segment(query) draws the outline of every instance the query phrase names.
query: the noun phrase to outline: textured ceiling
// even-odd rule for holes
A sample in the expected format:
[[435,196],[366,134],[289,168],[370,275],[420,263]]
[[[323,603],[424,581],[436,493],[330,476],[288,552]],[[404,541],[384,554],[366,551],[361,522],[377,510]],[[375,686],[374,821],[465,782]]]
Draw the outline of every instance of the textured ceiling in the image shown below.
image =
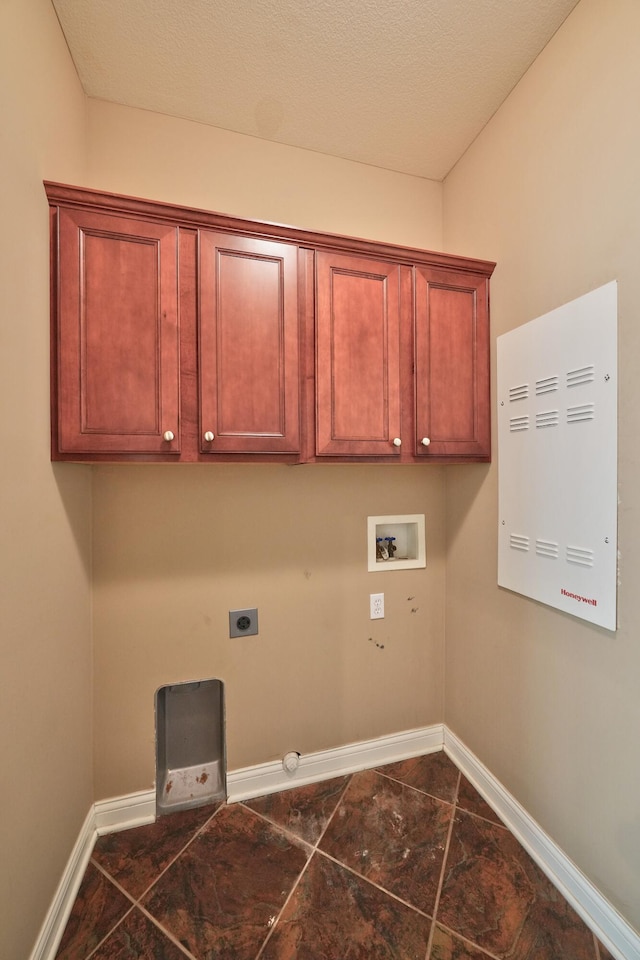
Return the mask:
[[269,0],[52,0],[86,93],[93,97],[203,122],[217,127],[436,180],[443,179],[577,3],[573,0]]

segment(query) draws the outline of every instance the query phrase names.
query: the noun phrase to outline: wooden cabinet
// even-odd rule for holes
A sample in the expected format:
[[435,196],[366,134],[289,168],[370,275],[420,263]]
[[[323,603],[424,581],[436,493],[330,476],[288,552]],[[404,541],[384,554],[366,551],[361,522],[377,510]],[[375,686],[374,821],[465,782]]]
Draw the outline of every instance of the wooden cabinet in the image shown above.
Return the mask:
[[316,277],[317,287],[316,346],[316,452],[318,456],[399,457],[401,427],[400,398],[400,268],[398,264],[324,252],[317,253]]
[[417,266],[415,272],[415,434],[414,450],[416,458],[490,458],[488,277],[470,273],[447,271]]
[[317,255],[316,455],[320,456],[386,458],[401,461],[489,459],[490,450],[488,277],[420,265],[412,266],[322,252]]
[[295,245],[255,238],[202,231],[200,235],[199,338],[200,453],[212,455],[220,453],[297,453],[300,447],[299,400],[299,356],[297,270],[297,249]]
[[490,460],[488,283],[493,263],[249,221],[207,212],[47,183],[52,229],[52,458],[90,462],[143,460],[154,461],[275,460],[292,463],[322,460],[418,463]]
[[180,453],[178,316],[177,311],[177,227],[87,210],[61,209],[57,216],[56,324],[53,341],[53,381],[57,389],[57,402],[54,406],[54,449],[61,454],[157,454],[174,456]]

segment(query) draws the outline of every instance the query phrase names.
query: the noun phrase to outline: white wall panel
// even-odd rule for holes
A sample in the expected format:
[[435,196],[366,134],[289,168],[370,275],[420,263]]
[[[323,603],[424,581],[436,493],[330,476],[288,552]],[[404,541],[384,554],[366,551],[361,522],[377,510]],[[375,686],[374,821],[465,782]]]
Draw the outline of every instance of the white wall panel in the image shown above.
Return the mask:
[[606,628],[616,630],[617,538],[617,283],[613,281],[498,338],[497,347],[499,494],[498,584]]

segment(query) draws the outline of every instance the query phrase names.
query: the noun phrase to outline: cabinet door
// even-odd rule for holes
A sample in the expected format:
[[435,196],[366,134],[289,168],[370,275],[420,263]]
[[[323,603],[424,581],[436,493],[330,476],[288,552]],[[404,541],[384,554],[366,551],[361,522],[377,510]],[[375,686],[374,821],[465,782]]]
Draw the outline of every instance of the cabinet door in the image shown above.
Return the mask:
[[416,424],[415,456],[427,458],[440,457],[486,459],[490,457],[489,351],[488,278],[468,273],[453,273],[420,267],[416,267],[416,323],[415,340]]
[[394,264],[320,251],[317,256],[316,401],[316,454],[320,456],[399,457],[400,422],[399,343],[400,317],[399,288],[399,267]]
[[[57,242],[58,268],[55,282],[57,294],[55,340],[56,363],[54,371],[57,394],[57,428],[54,432],[54,454],[102,455],[178,454],[180,449],[179,410],[179,363],[177,297],[177,228],[172,226],[98,212],[59,208],[57,215]],[[165,431],[170,431],[174,439],[164,440]]]
[[202,453],[296,453],[299,449],[299,355],[297,277],[297,247],[291,244],[204,231],[200,235],[199,369],[200,373],[200,449]]

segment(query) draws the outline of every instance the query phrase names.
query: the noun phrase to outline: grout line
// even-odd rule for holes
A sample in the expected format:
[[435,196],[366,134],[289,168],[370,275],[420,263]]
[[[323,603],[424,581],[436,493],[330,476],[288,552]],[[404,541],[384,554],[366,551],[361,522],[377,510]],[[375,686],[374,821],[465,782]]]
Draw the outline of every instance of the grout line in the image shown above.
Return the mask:
[[[86,959],[89,960],[103,943],[114,933],[123,921],[136,909],[140,910],[168,939],[176,943],[185,954],[193,960],[195,959],[182,943],[153,916],[142,903],[142,899],[154,884],[150,884],[140,895],[138,900],[122,886],[118,882],[100,863],[92,859],[91,862],[103,875],[108,880],[131,902],[131,908],[126,912],[109,932],[92,951]],[[215,815],[214,812],[197,832],[198,834]],[[184,852],[195,837],[195,835],[182,849],[181,853]],[[167,871],[163,871],[158,876],[158,880]],[[175,856],[170,865],[176,862],[177,858]]]
[[132,896],[125,890],[91,857],[89,863],[101,873],[108,882],[122,894],[123,894],[130,903],[130,907],[125,912],[114,924],[94,948],[86,957],[85,960],[89,960],[96,952],[115,931],[125,919],[136,908],[136,902]]
[[455,799],[452,801],[438,796],[395,777],[393,777],[388,774],[382,773],[381,769],[374,769],[374,772],[408,789],[413,790],[423,795],[435,800],[446,804],[452,807],[455,803]]
[[[262,945],[255,959],[257,960],[261,957],[287,906],[313,859],[314,855],[322,856],[382,893],[416,913],[430,920],[431,916],[365,876],[320,848],[319,845],[336,815],[355,774],[351,774],[348,778],[332,813],[318,839],[312,849],[312,853],[291,890],[285,902]],[[273,822],[264,817],[271,823]]]
[[353,775],[347,775],[347,780],[335,804],[334,809],[314,845],[304,840],[290,830],[263,814],[254,810],[241,801],[240,804],[250,813],[259,817],[271,825],[284,832],[303,845],[310,852],[306,862],[291,889],[277,916],[271,926],[256,956],[255,960],[259,959],[276,929],[287,906],[298,887],[311,862],[320,842],[337,811],[351,782]]
[[137,907],[142,914],[173,943],[191,960],[196,960],[196,957],[177,939],[175,935],[161,924],[142,904],[138,903]]
[[355,774],[349,775],[346,783],[337,801],[332,813],[328,819],[326,824],[314,846],[314,850],[318,850],[320,844],[333,820],[336,816],[339,808],[343,801],[348,789],[351,785],[353,778]]
[[502,960],[499,956],[481,947],[475,942],[443,924],[438,924],[441,928],[446,931],[454,937],[470,947],[475,951],[478,951],[484,958],[485,956],[491,960]]
[[297,889],[313,858],[313,852],[312,852],[293,885],[280,910],[274,918],[269,930],[256,955],[255,960],[259,959],[277,927],[284,912],[294,894]]
[[439,883],[434,904],[433,916],[433,920],[429,937],[427,951],[425,960],[429,960],[433,943],[435,928],[442,890],[444,883],[445,872],[456,813],[458,796],[462,773],[459,771],[451,817],[443,858]]
[[139,904],[142,900],[164,875],[176,862],[191,845],[200,835],[218,813],[221,808],[225,805],[223,801],[216,809],[194,833],[191,837],[165,867],[139,895],[136,901]]
[[90,861],[92,865],[102,873],[105,878],[134,905],[138,902],[135,897],[129,892],[96,860],[92,857]]
[[[169,939],[174,940],[174,936],[157,922],[149,912],[142,905],[142,900],[152,888],[194,841],[217,814],[224,804],[222,802],[197,830],[167,865],[140,894],[137,898],[123,887],[120,883],[105,867],[92,857],[89,862],[117,889],[130,901],[132,905],[109,932],[86,958],[88,960],[93,956],[98,949],[132,911],[136,907],[143,911]],[[184,947],[176,941],[184,952]],[[193,959],[191,953],[186,955]]]
[[137,908],[133,904],[125,914],[108,933],[85,958],[85,960],[90,960],[96,953],[115,932],[128,916]]
[[396,901],[429,920],[434,919],[431,915],[400,897],[396,894],[360,873],[352,867],[323,850],[319,849],[314,852],[320,854],[342,868]]
[[291,829],[276,821],[266,814],[255,810],[249,806],[247,801],[238,801],[237,804],[242,806],[252,814],[256,815],[278,829],[295,839],[296,843],[300,843],[310,850],[311,854],[317,849],[336,813],[342,801],[354,775],[350,774],[346,775],[347,781],[341,791],[335,803],[335,806],[319,836],[315,842],[311,842],[301,837]]
[[296,846],[301,846],[309,852],[310,857],[316,846],[298,835],[295,832],[272,819],[264,813],[257,811],[246,805],[244,801],[237,801],[233,805],[243,807],[248,814],[255,816],[280,832],[284,833],[294,841]]
[[456,810],[460,813],[472,817],[492,826],[499,828],[507,832],[510,832],[508,827],[503,823],[482,816],[482,815],[466,809],[456,803]]

